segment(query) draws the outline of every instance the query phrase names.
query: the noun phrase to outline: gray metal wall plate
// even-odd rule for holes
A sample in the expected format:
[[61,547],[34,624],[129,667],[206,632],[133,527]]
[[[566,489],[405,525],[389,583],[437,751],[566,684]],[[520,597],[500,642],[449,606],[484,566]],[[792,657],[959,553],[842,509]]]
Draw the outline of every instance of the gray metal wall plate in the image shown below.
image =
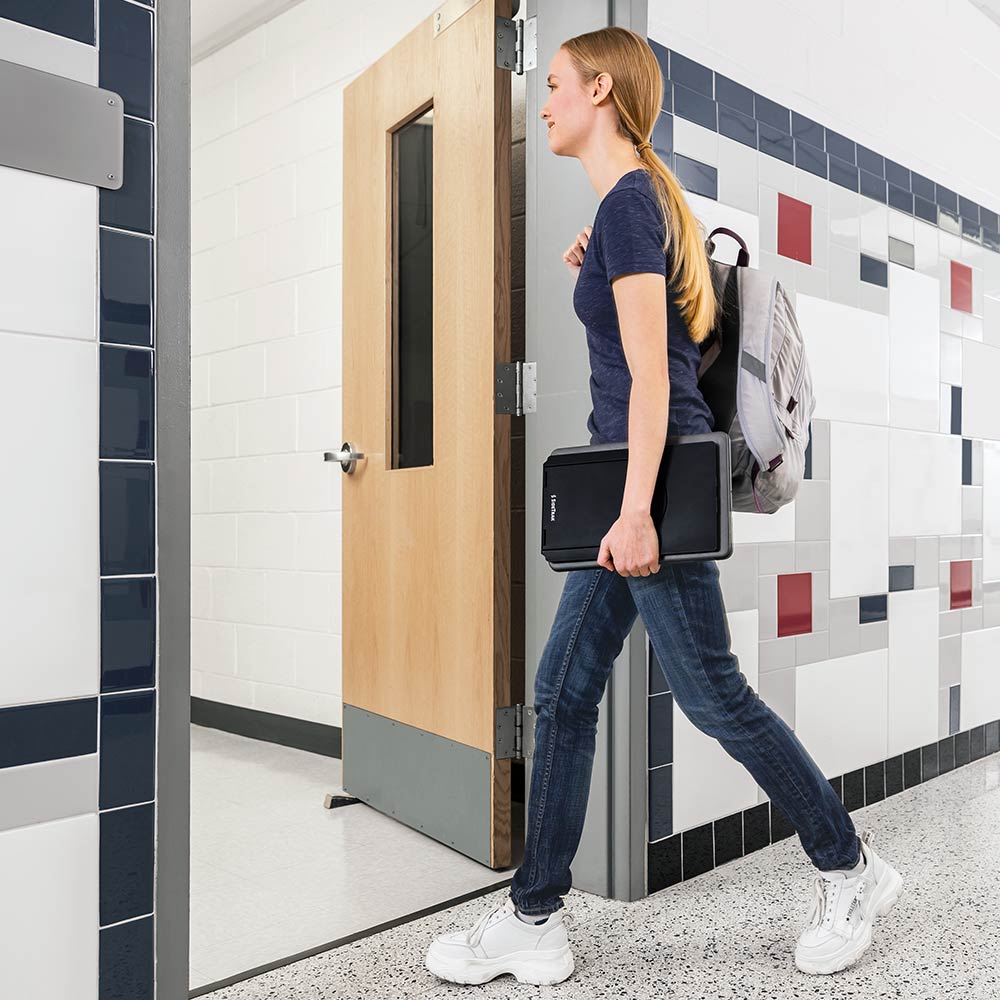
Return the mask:
[[5,97],[0,103],[0,164],[110,189],[119,189],[122,184],[123,145],[123,100],[117,93],[12,62],[0,60],[0,91]]
[[491,774],[491,755],[477,749],[346,703],[343,707],[343,790],[384,813],[488,866],[490,862]]

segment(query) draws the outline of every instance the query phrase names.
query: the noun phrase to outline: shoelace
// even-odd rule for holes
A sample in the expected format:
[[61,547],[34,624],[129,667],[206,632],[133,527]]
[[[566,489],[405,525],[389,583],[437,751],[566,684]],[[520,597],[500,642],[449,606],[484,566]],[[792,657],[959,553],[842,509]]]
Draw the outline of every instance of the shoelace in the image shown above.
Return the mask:
[[[809,920],[812,926],[823,926],[844,936],[849,936],[849,933],[835,927],[839,890],[845,881],[839,880],[829,880],[818,875],[814,880],[814,896],[809,914]],[[867,887],[867,879],[860,877],[851,898],[860,901]]]
[[[501,904],[483,913],[472,927],[468,933],[468,942],[473,945],[478,945],[487,927],[506,916],[506,904]],[[573,914],[565,913],[562,918],[565,925],[572,925],[574,921]]]

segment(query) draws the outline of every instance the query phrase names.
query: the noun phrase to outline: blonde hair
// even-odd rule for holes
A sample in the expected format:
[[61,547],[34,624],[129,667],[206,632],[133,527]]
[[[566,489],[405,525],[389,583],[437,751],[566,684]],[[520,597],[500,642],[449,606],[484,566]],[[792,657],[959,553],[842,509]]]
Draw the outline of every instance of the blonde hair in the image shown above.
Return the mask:
[[654,53],[643,36],[623,27],[609,26],[570,38],[562,44],[583,82],[588,84],[601,72],[608,72],[614,80],[610,95],[618,112],[619,134],[636,146],[640,165],[648,172],[663,215],[667,234],[664,252],[673,244],[673,268],[667,280],[674,291],[678,307],[686,322],[691,339],[696,343],[704,341],[716,324],[719,306],[706,251],[704,229],[685,200],[684,189],[674,174],[653,150],[650,137],[660,112],[663,83],[662,73]]

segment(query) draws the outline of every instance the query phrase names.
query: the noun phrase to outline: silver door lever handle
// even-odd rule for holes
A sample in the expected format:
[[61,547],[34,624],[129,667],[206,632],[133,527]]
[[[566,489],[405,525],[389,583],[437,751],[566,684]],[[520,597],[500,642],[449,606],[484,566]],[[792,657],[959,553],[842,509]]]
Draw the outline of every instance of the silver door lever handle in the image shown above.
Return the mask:
[[353,474],[358,460],[364,460],[366,457],[364,453],[354,450],[354,446],[349,442],[344,442],[340,451],[324,452],[324,461],[335,461],[340,463],[344,472],[348,474]]

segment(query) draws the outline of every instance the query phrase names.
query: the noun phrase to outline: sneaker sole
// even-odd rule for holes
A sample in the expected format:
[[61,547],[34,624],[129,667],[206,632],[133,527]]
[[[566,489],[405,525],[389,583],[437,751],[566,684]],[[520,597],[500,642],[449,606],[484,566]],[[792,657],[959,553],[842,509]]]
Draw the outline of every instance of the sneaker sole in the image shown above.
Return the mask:
[[[843,970],[855,964],[867,950],[871,943],[874,920],[874,916],[867,929],[867,933],[855,950],[846,954],[830,959],[823,963],[812,963],[795,958],[796,968],[805,973],[815,975],[832,974]],[[893,908],[902,892],[903,880],[899,873],[893,868],[889,867],[872,900],[875,916],[885,916]]]
[[522,952],[490,959],[454,960],[448,962],[428,952],[425,962],[427,969],[439,978],[455,983],[469,985],[481,985],[503,974],[512,974],[519,983],[530,985],[552,985],[562,982],[574,972],[574,960],[568,946],[565,950],[545,953],[533,952]]

